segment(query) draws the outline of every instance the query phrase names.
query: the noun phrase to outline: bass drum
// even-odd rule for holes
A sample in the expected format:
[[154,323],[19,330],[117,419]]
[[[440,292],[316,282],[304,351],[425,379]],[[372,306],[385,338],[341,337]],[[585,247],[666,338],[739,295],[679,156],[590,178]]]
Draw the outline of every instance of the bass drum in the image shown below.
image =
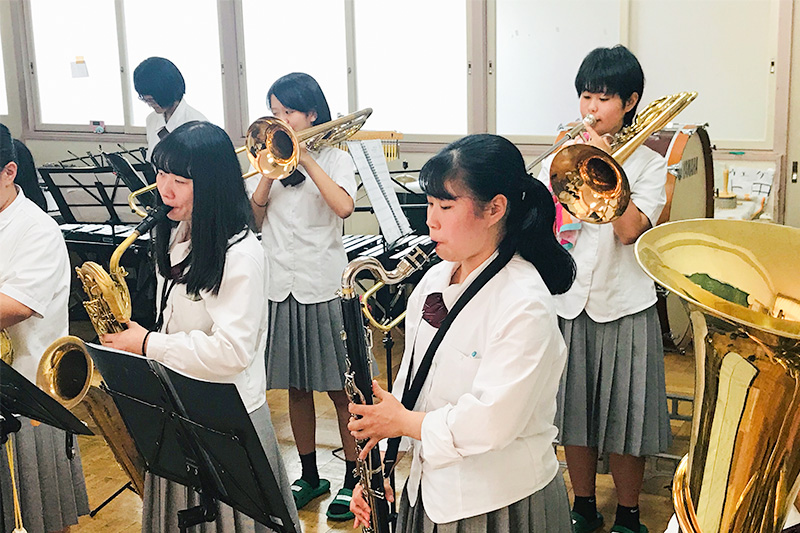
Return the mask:
[[[714,218],[714,201],[713,194],[714,182],[713,163],[709,138],[704,125],[681,125],[671,128],[667,128],[652,134],[644,144],[665,157],[668,165],[667,188],[667,202],[658,223],[696,218]],[[686,310],[679,298],[658,286],[658,298],[657,307],[660,318],[665,347],[683,352],[690,346],[692,338],[691,324]]]

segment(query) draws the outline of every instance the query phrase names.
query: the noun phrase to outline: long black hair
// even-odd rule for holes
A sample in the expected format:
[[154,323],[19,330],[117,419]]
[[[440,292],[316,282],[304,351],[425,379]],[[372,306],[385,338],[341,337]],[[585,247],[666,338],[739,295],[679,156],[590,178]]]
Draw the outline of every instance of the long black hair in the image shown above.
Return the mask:
[[571,256],[558,242],[554,234],[555,206],[551,195],[545,186],[526,172],[523,158],[516,146],[503,137],[489,134],[478,134],[465,137],[447,146],[425,164],[420,171],[419,182],[423,191],[429,196],[439,199],[455,199],[447,186],[448,182],[458,183],[466,189],[469,196],[480,206],[484,206],[498,194],[507,198],[507,208],[503,223],[503,231],[499,247],[501,251],[514,251],[536,267],[549,290],[553,294],[561,294],[569,289],[575,277],[575,264]]
[[318,115],[311,126],[331,121],[330,109],[324,94],[316,80],[311,76],[305,73],[295,72],[283,76],[274,82],[267,92],[267,106],[270,107],[271,96],[274,95],[284,107],[305,113],[314,112]]
[[152,160],[157,170],[193,180],[193,199],[191,231],[191,250],[188,262],[181,273],[173,272],[169,257],[169,240],[174,223],[168,220],[157,225],[155,231],[155,247],[156,263],[161,275],[187,284],[187,293],[197,295],[202,289],[218,294],[224,269],[226,252],[231,238],[245,230],[254,226],[252,210],[246,194],[239,163],[231,140],[222,129],[208,122],[192,121],[180,126],[158,144],[154,150]]
[[624,117],[624,126],[630,125],[635,117],[638,105],[641,101],[645,82],[643,70],[635,55],[623,45],[617,45],[612,48],[597,48],[593,50],[583,59],[575,79],[575,88],[579,97],[583,91],[594,93],[605,93],[609,95],[618,95],[625,105],[634,92],[640,97],[636,104]]

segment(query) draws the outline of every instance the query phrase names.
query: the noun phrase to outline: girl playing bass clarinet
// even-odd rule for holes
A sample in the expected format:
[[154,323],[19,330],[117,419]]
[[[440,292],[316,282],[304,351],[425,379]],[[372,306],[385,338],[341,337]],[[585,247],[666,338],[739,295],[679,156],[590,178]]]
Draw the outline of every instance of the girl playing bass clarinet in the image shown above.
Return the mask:
[[[217,382],[234,383],[251,418],[297,530],[300,526],[266,401],[266,378],[262,355],[266,345],[268,316],[263,304],[266,293],[266,268],[261,247],[251,229],[252,215],[232,143],[223,129],[206,122],[190,122],[179,127],[155,147],[153,155],[158,189],[163,203],[172,207],[167,219],[155,228],[155,240],[159,305],[157,324],[160,330],[150,332],[131,320],[124,332],[106,335],[101,339],[104,345],[146,356],[195,378]],[[198,505],[197,492],[148,473],[144,493],[142,530],[148,532],[178,531],[176,510]],[[214,523],[200,525],[198,531],[267,531],[265,527],[226,505],[220,503],[219,516]]]
[[[363,456],[382,438],[404,436],[411,444],[413,459],[410,474],[399,505],[398,532],[438,531],[443,532],[571,532],[567,494],[553,446],[557,431],[553,423],[558,383],[566,358],[566,348],[558,328],[553,295],[569,289],[575,269],[569,254],[557,242],[552,230],[555,213],[548,189],[528,175],[520,151],[508,140],[491,134],[470,135],[448,146],[426,163],[420,173],[420,184],[428,198],[427,223],[438,254],[444,261],[430,269],[409,298],[406,321],[406,348],[392,396],[373,382],[373,392],[380,402],[373,406],[349,404],[355,417],[348,426],[358,441],[368,439]],[[399,399],[417,378],[422,359],[449,310],[491,271],[496,271],[462,308],[439,344],[412,411],[405,408]],[[370,523],[370,511],[358,487],[351,503],[356,526]]]
[[[316,421],[313,391],[325,391],[334,403],[346,462],[344,483],[327,510],[327,517],[336,520],[350,519],[349,502],[355,483],[355,443],[346,428],[349,417],[343,376],[346,369],[344,344],[341,337],[343,322],[340,300],[337,296],[342,272],[347,262],[342,240],[343,220],[353,212],[356,187],[352,160],[346,152],[326,146],[313,154],[301,145],[298,170],[277,183],[263,176],[251,196],[251,203],[256,222],[262,229],[262,242],[269,266],[269,341],[266,352],[267,380],[269,389],[288,389],[291,426],[302,466],[302,476],[291,485],[297,507],[302,508],[313,499],[329,491],[330,482],[319,477],[316,459]],[[331,120],[329,106],[317,82],[306,73],[291,73],[277,80],[269,89],[267,99],[273,115],[287,122],[294,131],[300,131]]]

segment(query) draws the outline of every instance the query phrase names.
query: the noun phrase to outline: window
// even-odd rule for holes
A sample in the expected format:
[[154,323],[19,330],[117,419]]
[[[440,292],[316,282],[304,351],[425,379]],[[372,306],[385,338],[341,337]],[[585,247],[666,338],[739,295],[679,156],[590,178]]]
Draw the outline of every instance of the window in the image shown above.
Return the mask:
[[[160,0],[127,0],[124,4],[124,10],[130,99],[133,103],[133,125],[144,127],[146,116],[152,111],[145,103],[139,101],[133,85],[133,71],[142,60],[152,56],[166,57],[177,66],[184,78],[186,85],[185,98],[190,105],[205,115],[208,120],[220,126],[224,125],[219,30],[216,0],[174,0],[167,2]],[[158,18],[153,17],[153,13],[158,13]]]
[[355,65],[358,108],[371,107],[375,110],[367,125],[368,129],[395,130],[408,134],[436,134],[463,135],[467,133],[467,27],[465,2],[461,0],[407,0],[399,3],[392,0],[355,0]]
[[186,80],[187,98],[213,122],[223,124],[223,113],[220,50],[216,0],[175,0],[168,2],[156,0],[128,0],[121,3],[122,18],[118,16],[115,3],[104,0],[82,0],[79,9],[74,3],[57,0],[30,0],[29,6],[33,63],[35,67],[34,85],[38,128],[55,130],[88,128],[91,121],[104,121],[107,131],[130,131],[129,126],[143,127],[150,109],[137,99],[132,80],[133,70],[144,59],[153,55],[165,56],[176,64]]
[[271,84],[283,75],[293,72],[304,72],[314,77],[322,89],[330,108],[332,117],[349,114],[348,97],[347,50],[344,2],[328,0],[306,0],[297,2],[253,0],[243,0],[243,14],[245,61],[245,69],[249,123],[262,116],[271,114],[265,97]]
[[121,83],[114,8],[114,3],[103,0],[84,0],[78,10],[72,3],[55,0],[35,0],[30,3],[31,24],[33,31],[33,53],[38,93],[39,123],[44,124],[65,124],[88,125],[93,120],[101,120],[109,124],[123,125],[123,109],[121,97]]

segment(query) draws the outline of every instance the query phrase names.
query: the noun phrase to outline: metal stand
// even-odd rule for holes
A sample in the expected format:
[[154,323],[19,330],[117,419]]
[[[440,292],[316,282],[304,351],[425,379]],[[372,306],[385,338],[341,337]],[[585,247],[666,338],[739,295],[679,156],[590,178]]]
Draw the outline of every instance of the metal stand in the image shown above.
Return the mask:
[[122,493],[127,489],[136,492],[133,488],[132,483],[129,481],[110,496],[94,509],[90,511],[89,516],[93,517],[101,510],[118,496]]

